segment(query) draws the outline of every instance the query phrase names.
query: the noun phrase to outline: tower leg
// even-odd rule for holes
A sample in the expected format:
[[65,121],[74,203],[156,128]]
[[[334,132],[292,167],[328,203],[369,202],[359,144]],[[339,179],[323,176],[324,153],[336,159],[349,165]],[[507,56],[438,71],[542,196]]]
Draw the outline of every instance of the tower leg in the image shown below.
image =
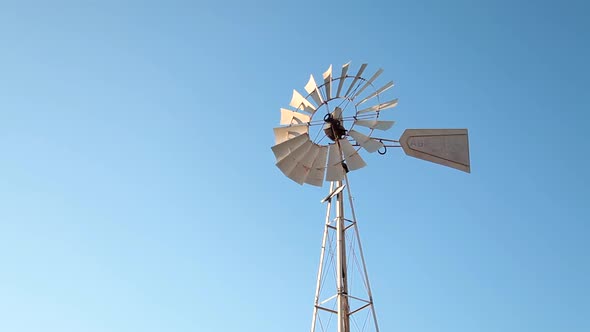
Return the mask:
[[[343,191],[337,194],[336,209],[336,222],[337,244],[336,248],[337,256],[337,286],[338,326],[338,332],[350,332],[349,319],[348,288],[346,250],[346,238],[344,220],[344,204]],[[336,182],[336,187],[341,187],[342,181]]]
[[[331,200],[327,202],[327,206],[324,230],[318,271],[317,278],[316,289],[314,301],[314,305],[313,316],[312,321],[311,332],[316,332],[316,325],[318,318],[318,312],[320,305],[320,295],[322,280],[322,275],[324,267],[324,262],[326,250],[326,246],[330,225]],[[330,193],[334,188],[334,184],[333,181],[330,185]]]

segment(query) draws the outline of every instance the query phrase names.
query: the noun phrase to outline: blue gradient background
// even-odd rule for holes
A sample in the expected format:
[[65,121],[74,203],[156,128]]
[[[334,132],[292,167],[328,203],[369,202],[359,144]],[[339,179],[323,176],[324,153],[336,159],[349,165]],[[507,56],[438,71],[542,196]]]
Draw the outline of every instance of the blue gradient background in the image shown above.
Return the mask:
[[278,124],[280,107],[287,107],[293,88],[301,89],[309,76],[350,61],[355,69],[363,62],[386,70],[380,83],[393,78],[397,85],[390,94],[400,98],[400,105],[388,115],[398,123],[388,134],[396,139],[407,128],[469,128],[472,168],[470,175],[391,152],[385,156],[365,155],[370,167],[350,174],[381,331],[481,331],[590,332],[589,160],[588,154],[590,26],[588,5],[582,1],[358,1],[354,2],[38,1],[1,1],[0,16],[0,332],[81,331],[304,331],[309,330],[324,211],[320,201],[328,188],[301,187],[286,179],[274,165],[272,128]]

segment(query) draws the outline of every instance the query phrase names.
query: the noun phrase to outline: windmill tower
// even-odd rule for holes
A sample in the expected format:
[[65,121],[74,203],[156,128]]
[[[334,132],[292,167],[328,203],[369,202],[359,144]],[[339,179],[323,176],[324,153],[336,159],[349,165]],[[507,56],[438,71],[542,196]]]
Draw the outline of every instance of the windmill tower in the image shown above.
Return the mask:
[[374,131],[385,131],[393,127],[394,121],[381,119],[382,112],[387,113],[398,104],[398,99],[385,99],[384,94],[395,85],[391,81],[377,88],[375,82],[384,70],[379,69],[368,79],[363,75],[368,65],[363,63],[354,75],[349,75],[350,63],[343,65],[339,76],[334,78],[331,65],[322,76],[324,82],[318,85],[312,74],[305,88],[305,96],[294,89],[289,109],[281,109],[280,127],[274,128],[275,144],[272,149],[277,161],[276,166],[288,177],[298,183],[322,186],[325,181],[330,183],[329,193],[321,202],[326,204],[326,214],[315,293],[311,332],[335,330],[339,332],[362,331],[379,331],[372,293],[360,239],[356,215],[347,173],[365,167],[366,163],[358,152],[363,149],[370,153],[386,154],[388,148],[402,148],[407,155],[465,171],[470,172],[467,129],[407,129],[399,140],[376,137]]

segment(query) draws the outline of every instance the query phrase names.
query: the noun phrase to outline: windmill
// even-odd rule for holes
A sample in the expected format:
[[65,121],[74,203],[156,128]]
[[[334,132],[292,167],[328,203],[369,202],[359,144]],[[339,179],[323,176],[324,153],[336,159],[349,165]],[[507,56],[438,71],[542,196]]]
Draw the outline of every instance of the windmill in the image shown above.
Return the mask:
[[321,187],[325,181],[330,183],[329,193],[321,202],[327,205],[315,294],[311,332],[336,330],[340,332],[361,331],[379,331],[374,303],[361,244],[349,181],[347,173],[365,167],[366,163],[358,152],[362,149],[370,153],[386,154],[388,148],[402,148],[407,155],[470,173],[468,134],[466,129],[407,129],[398,140],[377,137],[374,133],[389,130],[394,124],[394,120],[381,120],[381,114],[385,115],[398,105],[398,99],[387,99],[383,96],[395,84],[391,81],[380,86],[375,83],[384,70],[379,69],[367,79],[364,75],[368,65],[363,63],[354,75],[349,75],[350,63],[343,65],[339,76],[333,76],[331,65],[323,74],[319,85],[311,74],[303,94],[294,89],[289,109],[281,108],[280,127],[274,128],[275,144],[272,149],[277,161],[276,165],[287,177],[300,184],[308,184]]

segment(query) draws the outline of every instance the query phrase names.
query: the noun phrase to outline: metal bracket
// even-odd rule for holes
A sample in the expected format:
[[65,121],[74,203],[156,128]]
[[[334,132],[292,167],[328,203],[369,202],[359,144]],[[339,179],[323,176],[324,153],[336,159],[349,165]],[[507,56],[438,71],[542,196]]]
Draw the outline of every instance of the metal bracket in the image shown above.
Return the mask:
[[327,196],[323,199],[322,198],[321,203],[324,203],[331,200],[334,196],[340,193],[344,189],[346,185],[343,184],[334,190]]

